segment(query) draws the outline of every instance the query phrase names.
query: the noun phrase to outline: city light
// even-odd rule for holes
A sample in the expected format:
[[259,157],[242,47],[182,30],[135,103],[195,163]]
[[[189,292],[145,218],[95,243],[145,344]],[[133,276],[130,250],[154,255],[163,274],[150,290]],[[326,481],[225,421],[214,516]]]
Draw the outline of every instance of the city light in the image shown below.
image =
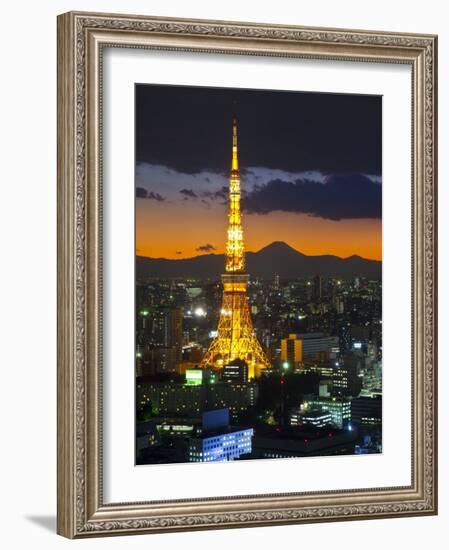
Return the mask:
[[289,367],[289,363],[287,362],[283,362],[282,366],[284,370],[287,370]]
[[203,307],[197,307],[194,311],[195,316],[198,317],[206,317],[207,314]]

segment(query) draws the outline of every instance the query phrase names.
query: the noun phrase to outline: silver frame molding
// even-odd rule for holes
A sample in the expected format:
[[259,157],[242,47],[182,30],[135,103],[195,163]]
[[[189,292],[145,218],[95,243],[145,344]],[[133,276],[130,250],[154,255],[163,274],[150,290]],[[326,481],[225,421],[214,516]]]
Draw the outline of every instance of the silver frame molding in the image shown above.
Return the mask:
[[[58,512],[57,529],[59,534],[72,538],[92,536],[257,526],[297,523],[437,514],[436,368],[437,334],[437,289],[436,178],[437,36],[214,21],[71,12],[58,16]],[[412,484],[404,487],[264,495],[136,503],[103,504],[102,492],[102,261],[101,246],[102,224],[101,92],[102,88],[102,51],[104,47],[144,48],[213,53],[409,64],[412,69],[412,236],[412,312],[412,338]]]

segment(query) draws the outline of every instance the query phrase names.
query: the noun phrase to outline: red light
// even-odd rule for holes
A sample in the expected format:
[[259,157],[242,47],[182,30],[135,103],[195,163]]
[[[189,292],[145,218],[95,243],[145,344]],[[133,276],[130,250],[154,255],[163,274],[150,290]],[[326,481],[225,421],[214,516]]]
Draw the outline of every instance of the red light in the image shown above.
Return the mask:
[[285,380],[283,379],[281,379],[280,383],[283,384],[285,383]]
[[307,444],[308,443],[308,439],[306,439],[303,441]]
[[332,433],[328,433],[328,437],[332,437]]

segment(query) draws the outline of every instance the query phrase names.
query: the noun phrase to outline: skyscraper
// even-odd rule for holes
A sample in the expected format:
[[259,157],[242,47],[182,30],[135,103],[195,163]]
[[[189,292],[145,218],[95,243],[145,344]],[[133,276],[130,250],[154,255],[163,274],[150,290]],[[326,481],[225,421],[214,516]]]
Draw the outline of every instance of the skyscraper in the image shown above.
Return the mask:
[[281,341],[281,360],[288,363],[291,367],[297,367],[302,360],[302,340],[298,339],[296,334],[290,334],[288,338],[283,338]]
[[229,219],[225,255],[225,272],[222,276],[223,290],[223,297],[217,333],[203,359],[200,367],[205,368],[211,366],[215,368],[222,368],[234,360],[239,359],[245,361],[248,366],[248,374],[250,378],[258,375],[261,369],[269,367],[269,362],[257,338],[253,327],[248,303],[247,290],[249,275],[245,273],[245,260],[243,230],[240,205],[241,199],[240,173],[238,159],[237,134],[237,123],[235,118],[233,122],[232,159],[229,192]]
[[316,302],[320,302],[322,299],[322,279],[321,275],[315,275],[313,279],[313,288],[312,299]]

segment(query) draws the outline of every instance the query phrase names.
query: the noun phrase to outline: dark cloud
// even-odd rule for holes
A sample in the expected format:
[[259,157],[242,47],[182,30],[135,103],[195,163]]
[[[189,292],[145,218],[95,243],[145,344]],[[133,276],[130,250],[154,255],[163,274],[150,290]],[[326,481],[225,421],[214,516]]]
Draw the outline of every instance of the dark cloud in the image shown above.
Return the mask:
[[213,200],[218,199],[226,199],[228,195],[229,191],[227,187],[223,186],[219,190],[215,191],[202,191],[201,194],[202,197]]
[[162,202],[166,200],[163,196],[156,192],[146,190],[145,188],[140,187],[136,187],[136,198],[141,198],[155,200],[159,202]]
[[191,189],[181,189],[179,192],[183,195],[188,198],[197,198],[197,194]]
[[324,183],[301,179],[292,182],[280,180],[273,180],[265,184],[255,186],[252,191],[247,193],[243,205],[245,210],[250,213],[265,214],[273,211],[296,212],[333,220],[368,218],[381,218],[382,198],[381,186],[364,175],[354,174],[350,175],[338,175],[328,176]]
[[216,250],[216,247],[209,243],[207,243],[207,244],[199,246],[196,249],[196,251],[201,252],[211,252]]
[[239,127],[239,151],[242,173],[245,167],[260,166],[294,172],[317,170],[331,174],[358,173],[381,175],[382,163],[382,96],[354,94],[344,94],[175,86],[138,84],[136,88],[136,161],[157,165],[163,165],[183,173],[194,174],[205,172],[227,174],[230,166],[231,146],[231,124],[233,113],[237,115]]
[[159,202],[162,202],[166,200],[163,196],[156,192],[148,192],[147,198],[150,199],[155,200]]

